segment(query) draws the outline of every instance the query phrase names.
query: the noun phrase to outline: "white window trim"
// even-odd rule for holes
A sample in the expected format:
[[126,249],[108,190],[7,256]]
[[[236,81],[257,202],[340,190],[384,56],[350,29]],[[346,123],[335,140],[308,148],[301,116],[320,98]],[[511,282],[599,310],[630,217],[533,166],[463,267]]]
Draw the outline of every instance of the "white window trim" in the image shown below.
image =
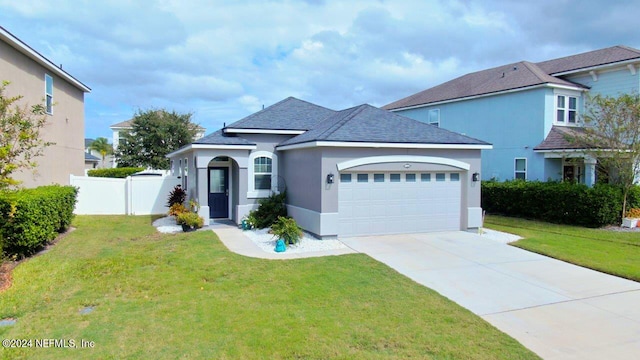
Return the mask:
[[[255,151],[249,155],[248,178],[248,185],[247,198],[265,198],[270,196],[272,191],[278,193],[278,191],[274,189],[274,183],[277,188],[278,164],[278,159],[277,155],[271,152],[265,151]],[[259,157],[266,157],[272,159],[272,171],[271,173],[272,189],[268,190],[255,190],[255,185],[254,160]]]
[[[45,85],[44,83],[45,91],[45,110],[47,114],[52,115],[53,115],[53,103],[54,99],[53,94],[53,88],[54,86],[53,81],[53,77],[50,75],[45,73]],[[51,85],[51,93],[48,93],[47,88],[47,79],[50,79]],[[47,97],[50,96],[51,98],[51,108],[49,109],[47,105]]]
[[[438,108],[436,109],[429,109],[427,113],[427,122],[429,125],[433,125],[439,127],[440,127],[440,109]],[[434,121],[436,122],[431,121],[431,113],[433,112],[437,112],[437,121]]]
[[[580,111],[580,94],[563,92],[554,92],[554,106],[553,121],[554,125],[567,126],[580,126],[580,121],[579,117]],[[575,122],[571,123],[569,121],[569,98],[576,98]],[[558,97],[563,96],[565,100],[565,108],[558,108]],[[558,121],[557,114],[558,110],[564,110],[564,116],[563,121]]]
[[[519,173],[524,173],[525,179],[524,177],[525,182],[528,178],[528,160],[527,158],[519,157],[518,158],[514,158],[514,180],[517,179],[516,174]],[[523,171],[517,170],[517,160],[524,160],[525,162],[525,170]]]

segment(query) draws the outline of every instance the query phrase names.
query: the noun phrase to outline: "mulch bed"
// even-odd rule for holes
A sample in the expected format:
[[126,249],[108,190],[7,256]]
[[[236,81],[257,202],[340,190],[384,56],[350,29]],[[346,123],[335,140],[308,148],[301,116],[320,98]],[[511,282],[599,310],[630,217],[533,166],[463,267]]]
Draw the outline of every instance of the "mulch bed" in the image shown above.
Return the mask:
[[27,260],[32,257],[38,256],[48,251],[52,247],[59,241],[63,238],[70,233],[76,229],[71,227],[65,232],[60,234],[52,241],[41,250],[30,257],[18,261],[6,260],[0,264],[0,292],[5,290],[11,287],[12,283],[12,270],[21,263]]

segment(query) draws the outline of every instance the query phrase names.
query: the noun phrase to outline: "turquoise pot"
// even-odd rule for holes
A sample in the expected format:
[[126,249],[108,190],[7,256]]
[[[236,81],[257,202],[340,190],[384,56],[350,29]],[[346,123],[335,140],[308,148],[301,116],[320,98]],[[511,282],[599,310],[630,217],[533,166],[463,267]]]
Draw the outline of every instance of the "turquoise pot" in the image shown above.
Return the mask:
[[282,252],[286,251],[286,248],[284,240],[280,239],[276,241],[275,253],[276,252]]

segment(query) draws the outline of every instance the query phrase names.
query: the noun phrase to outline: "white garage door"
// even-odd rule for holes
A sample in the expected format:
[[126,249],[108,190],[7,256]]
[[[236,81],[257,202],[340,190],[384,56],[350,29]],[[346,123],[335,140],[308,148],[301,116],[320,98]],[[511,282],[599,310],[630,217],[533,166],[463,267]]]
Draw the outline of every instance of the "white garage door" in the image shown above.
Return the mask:
[[351,236],[456,230],[460,230],[461,188],[461,173],[436,172],[428,173],[354,172],[342,172],[339,179],[339,236]]

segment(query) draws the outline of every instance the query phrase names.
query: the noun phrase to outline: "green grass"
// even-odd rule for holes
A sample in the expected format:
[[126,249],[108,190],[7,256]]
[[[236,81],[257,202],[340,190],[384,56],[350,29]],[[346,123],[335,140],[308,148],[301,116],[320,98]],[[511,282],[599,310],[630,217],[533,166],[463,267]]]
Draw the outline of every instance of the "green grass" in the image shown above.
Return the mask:
[[487,216],[484,224],[488,228],[515,234],[525,238],[511,244],[518,247],[592,269],[633,280],[640,281],[640,232],[619,232],[601,229],[594,229],[563,225],[553,224],[537,221],[497,216]]
[[[431,290],[417,284],[363,254],[281,261],[246,258],[228,251],[211,231],[172,235],[157,234],[150,225],[150,217],[98,216],[78,216],[73,223],[78,228],[46,253],[22,263],[14,270],[12,287],[0,294],[0,318],[14,317],[18,322],[14,326],[0,327],[0,336],[4,339],[74,339],[78,347],[81,339],[95,341],[95,348],[2,349],[1,358],[68,358],[113,359],[128,358],[305,359],[396,359],[419,358],[446,359],[523,359],[538,358],[534,354],[478,317]],[[85,306],[96,306],[93,312],[83,315],[78,312]]]

